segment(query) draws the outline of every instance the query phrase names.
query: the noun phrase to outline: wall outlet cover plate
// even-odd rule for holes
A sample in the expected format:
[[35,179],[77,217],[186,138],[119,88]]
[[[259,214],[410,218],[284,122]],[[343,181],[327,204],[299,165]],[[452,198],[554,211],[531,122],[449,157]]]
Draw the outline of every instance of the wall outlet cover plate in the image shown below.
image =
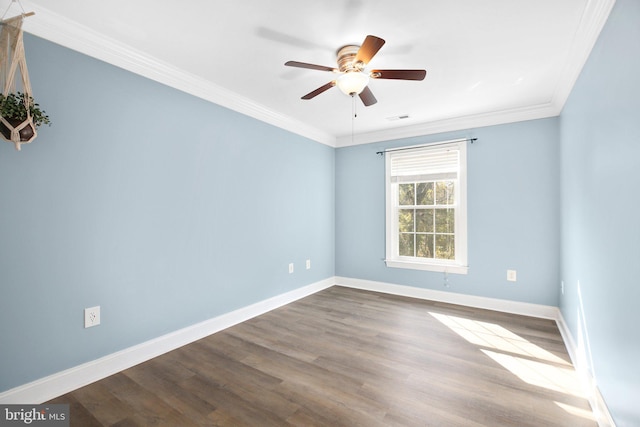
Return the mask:
[[100,305],[95,307],[87,308],[84,309],[84,327],[87,328],[99,325],[100,323]]

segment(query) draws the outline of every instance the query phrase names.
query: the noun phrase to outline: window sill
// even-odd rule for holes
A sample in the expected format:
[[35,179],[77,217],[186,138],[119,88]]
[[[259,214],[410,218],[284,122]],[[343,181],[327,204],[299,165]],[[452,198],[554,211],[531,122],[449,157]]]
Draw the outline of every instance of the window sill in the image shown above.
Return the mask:
[[449,264],[423,263],[406,261],[392,260],[385,260],[386,266],[393,268],[414,269],[418,270],[438,272],[442,272],[458,274],[468,274],[468,266],[455,265]]

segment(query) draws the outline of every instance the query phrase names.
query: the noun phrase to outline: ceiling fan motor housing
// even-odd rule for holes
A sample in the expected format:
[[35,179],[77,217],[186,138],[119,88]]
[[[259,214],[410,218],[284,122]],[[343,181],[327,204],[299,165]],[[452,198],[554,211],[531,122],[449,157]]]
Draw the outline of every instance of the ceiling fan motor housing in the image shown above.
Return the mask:
[[356,45],[347,45],[340,48],[337,52],[337,61],[339,68],[340,72],[358,71],[359,72],[363,70],[365,64],[361,62],[356,62],[355,59],[360,47]]

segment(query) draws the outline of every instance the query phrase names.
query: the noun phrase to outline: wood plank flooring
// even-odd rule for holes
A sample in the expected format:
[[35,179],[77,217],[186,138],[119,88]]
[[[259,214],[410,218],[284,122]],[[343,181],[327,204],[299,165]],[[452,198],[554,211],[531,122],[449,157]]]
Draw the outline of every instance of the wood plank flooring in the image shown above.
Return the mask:
[[554,321],[507,314],[340,287],[332,287],[50,401],[70,404],[71,426],[492,426],[536,426],[597,426],[587,401],[580,393],[577,379]]

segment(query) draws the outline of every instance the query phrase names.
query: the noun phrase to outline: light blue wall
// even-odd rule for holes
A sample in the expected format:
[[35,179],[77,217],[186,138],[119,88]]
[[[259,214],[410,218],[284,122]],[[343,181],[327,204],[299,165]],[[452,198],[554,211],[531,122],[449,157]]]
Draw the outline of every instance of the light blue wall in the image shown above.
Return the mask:
[[[558,120],[553,118],[442,134],[338,149],[336,155],[336,275],[341,276],[503,299],[556,306],[558,302],[559,276],[559,215]],[[385,210],[384,159],[375,152],[388,148],[474,136],[479,140],[468,146],[468,247],[469,273],[465,275],[448,274],[449,288],[445,287],[444,274],[386,267],[383,261],[385,254]],[[518,282],[506,282],[506,269],[516,269]]]
[[[53,126],[40,128],[40,137],[17,153],[11,144],[0,142],[0,389],[5,390],[261,300],[334,276],[334,149],[306,139],[37,38],[26,35],[26,52],[34,93],[53,121]],[[101,305],[102,325],[83,330],[83,308]],[[303,269],[306,258],[312,259],[312,270]],[[287,266],[294,261],[296,273],[289,275]]]
[[618,426],[636,426],[640,425],[640,312],[640,224],[640,3],[636,0],[617,0],[609,19],[561,115],[562,219],[562,278],[565,283],[565,293],[560,302],[562,313],[577,340],[582,343],[593,373]]
[[[599,386],[619,426],[640,425],[636,396],[640,395],[640,343],[638,302],[640,298],[640,227],[636,226],[640,183],[640,119],[640,2],[619,0],[560,118],[547,119],[338,149],[332,149],[28,35],[27,57],[35,94],[55,123],[20,153],[6,142],[0,148],[0,392],[277,294],[336,275],[559,307],[578,342],[583,346]],[[473,136],[479,141],[469,147],[469,275],[449,275],[449,288],[445,288],[443,274],[385,268],[384,262],[384,160],[374,153],[384,148]],[[82,308],[102,306],[103,325],[85,330],[82,326]],[[506,282],[506,269],[518,270],[517,283]],[[312,258],[312,270],[301,269],[306,258]],[[287,274],[287,263],[296,263],[296,274]],[[565,282],[565,295],[559,295],[558,283]]]

